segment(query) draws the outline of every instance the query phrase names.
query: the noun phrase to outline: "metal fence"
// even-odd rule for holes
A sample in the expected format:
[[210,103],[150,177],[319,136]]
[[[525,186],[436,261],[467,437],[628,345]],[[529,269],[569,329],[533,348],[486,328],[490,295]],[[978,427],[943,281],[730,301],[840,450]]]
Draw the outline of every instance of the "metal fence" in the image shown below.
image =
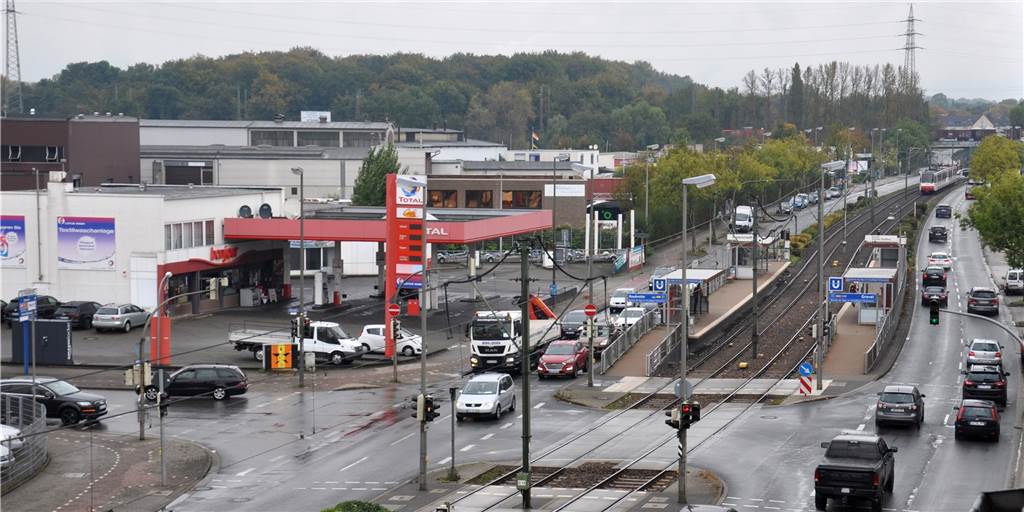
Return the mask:
[[893,301],[894,307],[880,320],[881,325],[872,344],[865,352],[863,358],[864,362],[863,369],[863,373],[866,374],[870,372],[886,344],[890,341],[899,321],[902,311],[907,288],[906,284],[901,282],[896,296]]
[[661,322],[661,314],[655,309],[647,312],[635,323],[627,328],[601,352],[601,359],[594,364],[598,374],[603,374],[631,348],[647,333]]
[[663,341],[646,354],[646,360],[645,375],[650,376],[654,373],[666,358],[678,347],[682,334],[681,325],[676,325]]
[[47,449],[47,434],[38,434],[46,428],[45,407],[30,398],[4,394],[0,396],[0,424],[20,430],[20,435],[5,439],[0,444],[7,449],[6,454],[7,458],[2,467],[2,478],[0,478],[0,489],[5,494],[36,475],[46,464],[48,458]]

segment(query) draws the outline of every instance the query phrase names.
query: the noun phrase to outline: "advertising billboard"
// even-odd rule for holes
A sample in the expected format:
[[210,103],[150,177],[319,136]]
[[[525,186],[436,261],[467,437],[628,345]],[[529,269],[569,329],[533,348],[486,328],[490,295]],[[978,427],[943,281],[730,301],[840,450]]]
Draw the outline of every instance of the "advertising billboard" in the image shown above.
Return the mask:
[[25,268],[26,245],[25,217],[20,215],[0,215],[0,268]]
[[[401,287],[414,289],[422,287],[422,272],[426,265],[425,197],[427,180],[426,176],[388,174],[387,178],[386,193],[386,248],[385,307],[392,302]],[[391,330],[391,315],[385,312],[386,336],[385,355],[390,358],[395,352],[395,345]]]
[[109,217],[83,217],[63,216],[57,218],[57,269],[84,270],[114,270],[116,243],[115,218]]

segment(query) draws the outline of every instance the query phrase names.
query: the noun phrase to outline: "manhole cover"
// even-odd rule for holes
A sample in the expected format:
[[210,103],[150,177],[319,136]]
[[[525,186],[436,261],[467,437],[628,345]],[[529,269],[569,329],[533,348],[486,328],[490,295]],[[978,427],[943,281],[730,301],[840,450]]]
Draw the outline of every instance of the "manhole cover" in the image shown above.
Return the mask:
[[241,497],[237,497],[239,498],[234,498],[230,501],[240,503],[251,501],[251,498]]
[[778,419],[778,416],[769,415],[765,415],[760,417],[761,419],[772,420]]
[[77,479],[82,478],[84,477],[86,473],[64,473],[62,476],[65,478],[72,478]]

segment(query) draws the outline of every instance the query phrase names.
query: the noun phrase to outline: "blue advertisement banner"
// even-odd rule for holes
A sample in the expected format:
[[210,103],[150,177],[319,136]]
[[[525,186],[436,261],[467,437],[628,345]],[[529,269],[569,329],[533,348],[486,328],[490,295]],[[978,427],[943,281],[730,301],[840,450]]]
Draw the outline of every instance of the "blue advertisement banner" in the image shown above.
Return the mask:
[[80,217],[64,216],[57,218],[57,253],[59,269],[86,270],[114,270],[116,245],[115,219],[110,217]]
[[27,245],[26,240],[25,217],[18,215],[0,215],[0,268],[25,268],[26,249]]

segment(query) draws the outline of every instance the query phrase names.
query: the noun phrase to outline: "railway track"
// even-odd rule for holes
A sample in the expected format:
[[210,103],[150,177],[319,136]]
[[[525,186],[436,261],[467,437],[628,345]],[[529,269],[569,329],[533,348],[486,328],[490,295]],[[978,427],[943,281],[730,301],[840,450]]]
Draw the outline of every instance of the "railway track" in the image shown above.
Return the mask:
[[[820,302],[817,295],[817,270],[816,266],[817,244],[813,239],[802,255],[800,267],[791,274],[782,288],[776,290],[760,308],[758,336],[759,340],[758,357],[742,359],[750,364],[747,369],[741,370],[733,366],[746,354],[751,354],[752,344],[750,340],[753,327],[753,318],[750,314],[739,324],[715,340],[700,348],[693,363],[688,370],[698,376],[744,377],[758,370],[765,360],[761,355],[762,351],[769,352],[787,338],[786,333],[792,332],[805,316],[815,313]],[[890,212],[901,212],[911,208],[920,194],[916,192],[907,199],[903,198],[902,191],[881,198],[881,204],[875,207],[883,221],[872,226],[867,210],[848,220],[848,238],[858,240],[891,222],[897,222],[900,215],[893,221],[885,220]],[[827,232],[825,241],[826,263],[825,278],[839,269],[849,268],[859,255],[859,244],[852,250],[843,250],[842,226],[836,222]],[[675,374],[678,370],[669,368],[668,374]],[[837,267],[830,266],[833,261],[839,262]]]

